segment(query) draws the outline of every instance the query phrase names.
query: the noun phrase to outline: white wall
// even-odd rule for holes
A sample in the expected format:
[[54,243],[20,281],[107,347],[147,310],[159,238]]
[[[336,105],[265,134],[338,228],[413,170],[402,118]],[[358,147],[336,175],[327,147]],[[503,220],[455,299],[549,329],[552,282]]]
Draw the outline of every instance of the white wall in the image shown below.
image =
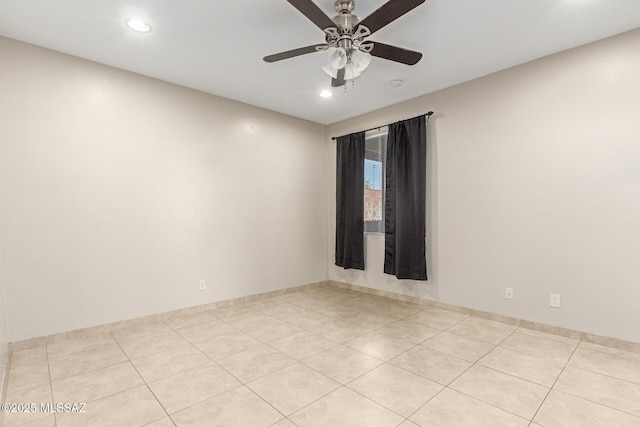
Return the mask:
[[[3,38],[0,38],[2,57],[0,72],[0,236],[3,245],[5,285],[11,342],[226,299],[326,280],[326,164],[325,127],[315,124]],[[198,279],[206,279],[208,290],[198,291]]]
[[[367,237],[367,270],[363,273],[342,270],[334,266],[335,145],[328,140],[329,212],[329,278],[373,288],[436,299],[447,303],[603,335],[640,342],[640,261],[640,103],[640,30],[561,53],[329,127],[328,136],[335,136],[415,116],[434,109],[429,132],[431,174],[430,179],[430,282],[424,283],[399,281],[382,274],[383,237]],[[559,293],[562,298],[562,309],[549,308],[549,293]],[[515,296],[511,301],[504,298],[505,287],[513,287]]]
[[7,314],[5,298],[5,289],[3,275],[3,269],[2,252],[0,249],[0,398],[3,394],[4,382],[9,355],[9,337],[7,321]]

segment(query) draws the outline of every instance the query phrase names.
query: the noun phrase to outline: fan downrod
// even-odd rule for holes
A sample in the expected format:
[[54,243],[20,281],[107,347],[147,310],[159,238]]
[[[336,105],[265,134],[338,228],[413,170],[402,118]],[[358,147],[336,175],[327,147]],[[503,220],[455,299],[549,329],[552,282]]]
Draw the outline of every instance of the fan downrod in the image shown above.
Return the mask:
[[346,0],[348,1],[341,0],[337,0],[335,3],[334,7],[337,13],[342,14],[348,13],[352,13],[355,8],[355,2],[352,0]]

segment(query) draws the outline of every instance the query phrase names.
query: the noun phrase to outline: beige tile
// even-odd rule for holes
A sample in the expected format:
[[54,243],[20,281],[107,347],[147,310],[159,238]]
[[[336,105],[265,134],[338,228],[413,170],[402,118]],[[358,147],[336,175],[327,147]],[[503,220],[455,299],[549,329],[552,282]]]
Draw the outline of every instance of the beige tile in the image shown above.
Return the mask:
[[547,427],[599,427],[604,426],[627,427],[635,427],[640,426],[640,417],[635,416],[604,406],[563,393],[552,390],[535,417],[534,421]]
[[184,338],[175,332],[172,332],[167,334],[155,336],[143,337],[145,338],[126,339],[118,340],[120,345],[126,354],[131,359],[136,359],[165,351],[188,346],[189,344]]
[[291,336],[304,331],[304,329],[278,319],[274,319],[253,327],[245,329],[244,332],[264,343],[266,343]]
[[272,303],[276,305],[283,304],[295,304],[295,301],[299,298],[298,294],[300,293],[298,292],[290,292],[292,293],[288,293],[280,295],[270,297],[269,299]]
[[223,307],[219,307],[209,310],[205,310],[215,317],[223,320],[228,317],[231,317],[246,313],[256,311],[250,307],[243,304],[234,304],[227,306]]
[[191,346],[182,346],[176,349],[170,350],[133,360],[132,363],[147,383],[154,381],[206,364],[210,363],[210,359],[195,347]]
[[24,357],[15,364],[12,362],[8,371],[8,382],[7,388],[11,390],[19,390],[31,388],[37,385],[48,384],[50,380],[49,371],[49,366],[46,357],[42,360],[35,358],[30,358]]
[[51,384],[55,403],[80,402],[89,402],[103,398],[117,393],[144,385],[144,383],[130,362],[124,362],[119,364],[81,374],[58,381],[55,381]]
[[282,320],[299,327],[305,329],[310,329],[318,327],[322,325],[337,320],[333,317],[327,316],[312,310],[308,310],[303,312],[282,318]]
[[631,341],[627,341],[619,339],[595,334],[583,333],[581,336],[582,342],[596,344],[601,346],[605,346],[618,349],[623,351],[630,352],[634,353],[637,357],[640,357],[640,340],[637,342]]
[[154,322],[150,322],[139,324],[121,329],[113,330],[112,334],[115,339],[120,342],[124,340],[126,341],[163,336],[174,333],[172,329],[162,321],[156,321]]
[[548,340],[564,344],[575,347],[579,344],[580,340],[559,335],[521,327],[517,329],[518,334],[523,334],[534,337]]
[[166,417],[166,413],[146,386],[142,386],[137,388],[110,396],[87,404],[83,413],[60,413],[56,414],[57,427],[88,427],[141,426]]
[[640,416],[640,385],[599,374],[571,367],[567,367],[562,374],[555,385],[554,389],[606,406]]
[[345,343],[346,346],[353,348],[376,358],[387,361],[415,346],[415,344],[380,332],[371,332],[371,333],[361,336]]
[[243,383],[247,383],[285,367],[296,363],[295,359],[269,346],[263,345],[236,354],[223,359],[217,360],[220,365]]
[[282,413],[287,416],[340,387],[340,384],[302,364],[298,363],[270,374],[246,385]]
[[47,418],[50,414],[41,411],[40,404],[52,403],[51,389],[49,384],[46,384],[20,390],[16,390],[8,389],[6,395],[6,399],[3,403],[9,403],[22,404],[27,403],[29,404],[34,403],[37,407],[28,409],[31,412],[8,412],[4,413],[4,427],[13,427],[45,418]]
[[597,344],[590,343],[582,341],[579,345],[579,349],[593,351],[607,354],[625,358],[629,359],[640,360],[640,353],[629,351]]
[[61,354],[54,357],[49,357],[49,363],[51,380],[55,381],[99,369],[109,366],[124,362],[128,360],[118,344],[112,343],[97,345],[83,351],[70,354]]
[[315,311],[324,315],[340,319],[354,315],[358,313],[362,312],[362,309],[348,305],[344,303],[339,303],[313,309]]
[[[49,344],[60,341],[64,341],[83,338],[99,335],[110,335],[111,333],[112,324],[103,324],[101,325],[79,329],[55,334],[45,337],[46,343]],[[161,316],[157,315],[155,316],[159,318]]]
[[524,427],[529,426],[529,421],[488,404],[450,389],[445,389],[409,418],[420,426],[429,427]]
[[32,348],[18,351],[14,351],[11,355],[12,366],[17,367],[47,361],[47,347],[44,345]]
[[320,372],[338,382],[345,384],[355,379],[383,363],[382,361],[351,348],[340,345],[326,351],[304,360],[303,363]]
[[[610,425],[639,425],[640,353],[584,342],[562,336],[503,324],[496,318],[476,318],[443,309],[402,302],[350,290],[320,287],[264,298],[245,298],[241,305],[210,304],[206,312],[201,308],[163,316],[151,316],[106,327],[59,335],[14,347],[8,391],[10,397],[51,401],[51,388],[57,401],[82,399],[101,406],[90,414],[60,415],[58,425],[121,425],[167,427],[175,425],[163,409],[151,418],[135,419],[139,414],[125,414],[135,399],[130,396],[115,403],[111,400],[138,389],[147,390],[119,347],[121,342],[131,355],[153,353],[131,361],[147,383],[159,383],[208,365],[249,384],[299,365],[294,357],[307,366],[309,375],[322,378],[334,387],[291,416],[291,421],[234,379],[234,389],[209,397],[211,390],[221,384],[205,375],[194,375],[183,387],[202,385],[203,392],[174,393],[180,386],[169,387],[164,400],[184,398],[174,416],[189,425],[269,425],[283,427],[298,425],[375,425],[391,415],[390,425],[414,426],[419,425],[485,425],[526,425],[524,418],[541,396],[532,380],[548,386],[571,355],[569,364],[540,408],[531,427]],[[311,398],[295,390],[315,381],[301,374],[298,384],[292,374],[280,379],[280,388],[286,389],[284,401],[294,407]],[[55,417],[46,414],[9,419],[4,426],[54,427]],[[452,380],[450,388],[442,390],[415,413],[410,410],[423,402],[415,394],[427,393],[429,387],[413,385],[415,379],[419,383],[439,381],[438,389]],[[174,329],[198,344],[197,349],[183,340],[177,349]],[[313,420],[308,415],[328,402],[334,402]],[[401,351],[386,364],[379,358],[385,352]],[[122,415],[109,414],[112,405],[126,409]],[[219,367],[199,350],[203,349],[224,366]],[[150,398],[143,408],[163,407]],[[48,388],[49,374],[47,356],[51,364],[52,386]],[[373,422],[365,418],[378,411],[381,415]],[[250,413],[253,401],[260,416]],[[478,364],[465,373],[466,368],[482,357]],[[246,333],[225,322],[228,318]],[[411,347],[389,345],[394,341]],[[360,350],[341,343],[360,345]],[[360,413],[359,407],[367,407],[367,413]],[[215,422],[228,416],[232,421]]]
[[388,300],[378,297],[364,296],[360,296],[353,299],[347,300],[346,303],[354,307],[364,310],[372,310],[375,308],[387,303]]
[[398,320],[379,329],[378,332],[384,333],[413,343],[418,344],[440,333],[440,330],[416,323],[402,320]]
[[262,310],[267,310],[279,304],[277,303],[279,302],[271,300],[271,298],[257,298],[259,299],[254,299],[243,304],[248,307],[257,312],[261,312],[266,315]]
[[35,338],[14,342],[11,343],[10,347],[11,351],[15,352],[24,350],[31,349],[38,347],[46,346],[47,342],[47,337],[38,337],[40,338]]
[[556,341],[521,333],[518,331],[507,338],[499,345],[501,347],[540,357],[564,364],[568,361],[577,346],[577,342],[574,344],[567,344]]
[[118,343],[110,333],[108,334],[103,334],[66,339],[47,344],[47,350],[49,358],[61,357],[70,354],[93,350],[109,344],[113,345]]
[[40,403],[41,400],[43,403],[52,402],[51,391],[50,384],[43,384],[24,389],[18,390],[7,388],[4,402],[7,403],[33,403],[31,402]]
[[254,310],[252,311],[243,313],[238,315],[226,317],[224,320],[225,322],[238,329],[244,330],[258,326],[274,319],[275,318],[258,311]]
[[218,336],[238,331],[236,328],[220,320],[210,320],[208,321],[192,325],[177,329],[176,332],[187,340],[192,343],[214,338]]
[[548,388],[481,366],[475,365],[462,375],[450,385],[450,388],[476,398],[482,401],[529,420],[533,417],[549,390]]
[[174,421],[177,427],[227,426],[269,426],[284,418],[281,414],[244,386],[241,386],[172,415]]
[[296,425],[287,419],[286,418],[272,425],[271,427],[297,427]]
[[342,320],[336,320],[310,330],[312,332],[334,341],[342,343],[348,341],[357,337],[371,332],[371,329],[361,326],[357,324]]
[[312,356],[335,346],[339,343],[307,331],[283,339],[272,342],[269,345],[281,351],[298,360],[302,360]]
[[497,347],[479,361],[478,364],[484,366],[548,387],[552,386],[562,371],[565,365],[561,363],[531,355],[507,349],[501,347]]
[[243,351],[263,344],[261,342],[240,331],[237,331],[232,333],[221,335],[217,337],[194,343],[195,346],[214,360],[218,360]]
[[306,407],[289,417],[298,427],[352,427],[356,426],[377,427],[396,427],[403,421],[402,417],[374,402],[348,389],[343,387]]
[[203,311],[179,316],[175,316],[164,319],[164,323],[174,329],[184,328],[185,327],[214,320],[216,318],[209,312],[205,312]]
[[[54,415],[50,415],[43,418],[41,418],[28,422],[25,424],[20,424],[20,427],[55,427],[55,417]],[[8,424],[7,427],[9,427]],[[1,422],[1,417],[0,420]]]
[[[115,322],[108,325],[110,334],[113,334],[120,331],[127,330],[134,330],[137,328],[145,329],[148,325],[154,328],[158,326],[166,327],[162,320],[162,314],[156,314]],[[97,330],[102,331],[102,327],[97,327]],[[106,331],[99,333],[108,333]]]
[[[359,292],[344,289],[326,288],[334,293],[332,294],[322,294],[316,293],[307,295],[313,296],[327,300],[328,304],[344,304],[349,302],[354,301],[364,294]],[[334,292],[337,290],[339,292]]]
[[439,392],[444,386],[389,364],[385,364],[376,368],[347,385],[351,389],[363,395],[402,416],[408,417]]
[[465,315],[445,310],[430,308],[419,311],[415,314],[408,316],[403,320],[413,322],[439,330],[444,330],[450,328],[469,317]]
[[492,344],[498,344],[515,331],[518,327],[498,322],[472,317],[471,317],[448,329],[448,332],[485,342]]
[[447,354],[452,355],[464,360],[475,362],[488,353],[494,346],[494,345],[444,331],[438,335],[423,342],[422,345],[428,348]]
[[394,317],[398,319],[403,319],[411,315],[415,314],[419,312],[423,309],[420,305],[410,303],[396,302],[388,302],[381,305],[374,307],[371,311],[375,312],[379,312],[383,313],[388,316]]
[[580,346],[573,355],[569,363],[570,366],[594,372],[624,380],[640,384],[640,359],[626,356],[627,352],[619,350],[615,352],[604,352],[587,349]]
[[334,300],[324,298],[320,298],[316,296],[307,296],[296,299],[293,303],[307,310],[316,310],[322,307],[330,305],[335,304]]
[[365,311],[357,314],[346,317],[343,319],[346,321],[357,324],[363,327],[374,330],[388,325],[397,321],[397,318],[389,316],[379,312],[375,312]]
[[297,314],[302,312],[306,310],[306,309],[297,305],[289,303],[284,303],[280,304],[276,304],[268,307],[261,308],[258,310],[264,313],[275,318],[282,318]]
[[401,425],[400,423],[399,427],[421,427],[411,421],[407,420],[405,420]]
[[175,427],[175,425],[172,420],[168,417],[161,419],[146,425],[143,427]]
[[210,364],[201,366],[149,383],[149,387],[168,413],[172,414],[195,404],[206,400],[241,385],[242,384],[220,367],[211,362]]
[[403,354],[391,360],[390,363],[394,365],[444,385],[448,384],[469,368],[472,364],[469,362],[419,345]]

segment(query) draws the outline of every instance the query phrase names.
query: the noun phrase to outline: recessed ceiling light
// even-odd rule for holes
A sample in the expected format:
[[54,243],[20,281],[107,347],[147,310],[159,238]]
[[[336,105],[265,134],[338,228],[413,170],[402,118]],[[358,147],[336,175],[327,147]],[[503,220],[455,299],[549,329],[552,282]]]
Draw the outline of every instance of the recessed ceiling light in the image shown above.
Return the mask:
[[320,94],[320,96],[324,98],[328,98],[332,97],[332,92],[328,90],[323,90]]
[[395,79],[397,80],[393,80],[388,84],[393,88],[397,88],[401,87],[404,83],[404,81],[400,79]]
[[136,31],[146,33],[150,32],[152,28],[149,24],[139,19],[134,18],[130,18],[125,21],[128,27]]

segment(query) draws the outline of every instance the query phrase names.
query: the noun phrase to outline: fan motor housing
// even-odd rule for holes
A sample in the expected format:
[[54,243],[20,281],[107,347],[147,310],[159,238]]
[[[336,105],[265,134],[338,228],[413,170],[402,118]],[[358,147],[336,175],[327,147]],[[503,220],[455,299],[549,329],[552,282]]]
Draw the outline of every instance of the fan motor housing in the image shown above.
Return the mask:
[[352,13],[355,8],[355,2],[351,0],[347,1],[337,0],[334,6],[335,9],[338,14],[332,19],[336,26],[340,29],[341,33],[351,33],[361,20],[357,16],[352,14]]

